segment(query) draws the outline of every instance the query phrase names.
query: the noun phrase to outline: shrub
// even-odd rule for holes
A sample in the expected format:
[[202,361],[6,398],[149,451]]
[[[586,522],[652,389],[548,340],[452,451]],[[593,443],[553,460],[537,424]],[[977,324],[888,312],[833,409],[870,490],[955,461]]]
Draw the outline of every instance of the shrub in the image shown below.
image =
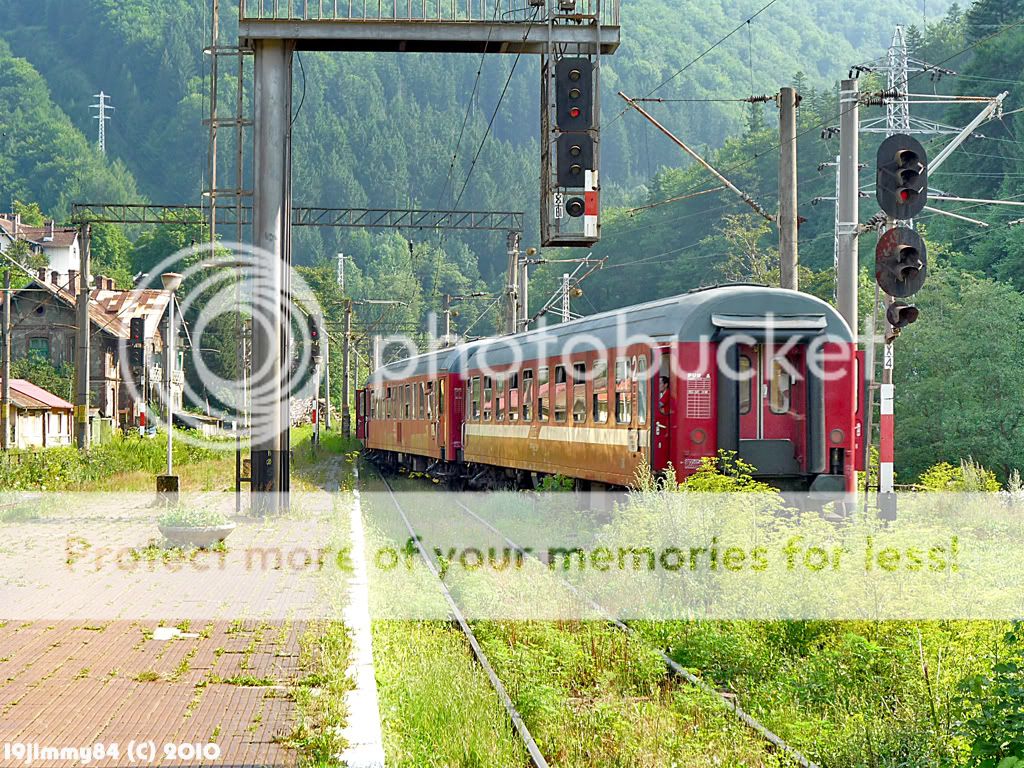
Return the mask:
[[176,528],[195,528],[214,527],[227,524],[229,520],[223,513],[216,509],[195,507],[191,508],[182,507],[169,510],[159,519],[159,525],[163,527]]
[[921,475],[917,488],[924,491],[965,493],[974,492],[999,492],[1000,485],[994,474],[969,457],[961,462],[959,468],[947,462],[942,462],[931,467]]
[[963,724],[964,735],[970,740],[972,764],[984,768],[1007,768],[1024,766],[1024,623],[1018,621],[1004,639],[1008,653],[1004,658],[994,660],[990,673],[970,676],[961,682],[960,689],[966,694],[965,703],[972,714]]

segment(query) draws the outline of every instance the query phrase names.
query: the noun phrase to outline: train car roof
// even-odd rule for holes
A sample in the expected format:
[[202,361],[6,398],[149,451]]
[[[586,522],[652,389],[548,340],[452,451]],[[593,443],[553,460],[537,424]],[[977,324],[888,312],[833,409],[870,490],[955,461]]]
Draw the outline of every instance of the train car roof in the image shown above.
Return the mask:
[[483,359],[490,365],[500,365],[533,359],[559,348],[571,338],[575,338],[574,351],[584,352],[599,345],[605,349],[624,339],[641,342],[649,339],[656,343],[714,341],[733,333],[765,334],[769,324],[780,344],[792,335],[817,336],[825,334],[839,341],[853,342],[851,330],[835,308],[815,296],[791,290],[750,284],[735,284],[694,290],[689,293],[610,311],[518,334],[486,339],[402,360],[379,369],[371,381],[437,373],[459,373]]

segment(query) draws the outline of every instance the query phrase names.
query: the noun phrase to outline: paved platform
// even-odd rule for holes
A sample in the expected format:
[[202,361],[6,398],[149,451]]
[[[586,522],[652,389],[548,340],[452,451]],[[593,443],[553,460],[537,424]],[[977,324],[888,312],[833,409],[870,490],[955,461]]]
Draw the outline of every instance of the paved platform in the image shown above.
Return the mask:
[[[302,626],[285,623],[225,622],[160,631],[155,625],[124,621],[95,624],[76,622],[0,622],[0,765],[22,766],[15,753],[4,754],[5,745],[65,749],[117,744],[121,757],[92,762],[100,766],[125,766],[142,764],[126,755],[131,742],[151,741],[159,753],[154,765],[295,766],[298,755],[283,742],[294,724],[294,706],[284,686],[302,676],[298,639]],[[218,745],[218,759],[163,760],[165,744]],[[60,768],[81,763],[45,759],[32,761],[32,766]]]

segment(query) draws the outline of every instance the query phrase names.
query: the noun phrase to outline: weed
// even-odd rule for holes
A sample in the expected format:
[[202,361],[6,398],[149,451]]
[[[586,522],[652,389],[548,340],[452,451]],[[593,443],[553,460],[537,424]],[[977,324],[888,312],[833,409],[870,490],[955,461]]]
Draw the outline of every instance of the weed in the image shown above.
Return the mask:
[[139,673],[134,679],[138,682],[155,682],[162,679],[160,675],[156,672],[151,670],[147,670]]

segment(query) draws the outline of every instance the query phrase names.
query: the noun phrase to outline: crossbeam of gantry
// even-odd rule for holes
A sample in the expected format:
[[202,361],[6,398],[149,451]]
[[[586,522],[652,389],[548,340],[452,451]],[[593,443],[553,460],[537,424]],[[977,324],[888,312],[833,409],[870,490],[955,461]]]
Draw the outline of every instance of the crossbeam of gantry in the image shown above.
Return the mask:
[[579,55],[612,54],[620,46],[619,0],[578,0],[570,10],[559,10],[559,2],[548,2],[554,9],[550,26],[543,9],[517,0],[303,0],[244,0],[241,4],[239,34],[243,40],[288,40],[296,50],[479,53],[545,54],[550,46],[567,47]]

